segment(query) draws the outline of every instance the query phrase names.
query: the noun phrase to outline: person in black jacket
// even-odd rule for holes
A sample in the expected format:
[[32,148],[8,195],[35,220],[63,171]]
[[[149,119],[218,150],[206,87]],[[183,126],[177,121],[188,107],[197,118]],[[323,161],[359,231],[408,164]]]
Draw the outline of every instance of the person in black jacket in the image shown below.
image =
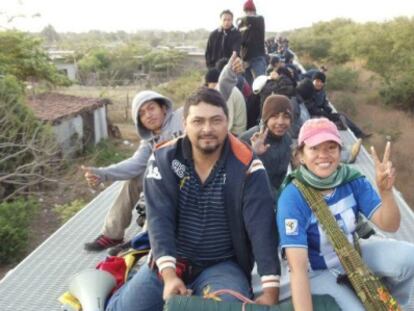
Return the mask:
[[233,51],[236,51],[239,55],[241,41],[241,37],[240,33],[233,25],[233,13],[229,10],[224,10],[220,15],[221,23],[220,27],[215,30],[211,32],[208,40],[205,54],[206,64],[209,69],[213,68],[219,60],[224,58],[228,60],[231,56]]
[[[187,100],[184,109],[185,136],[159,146],[150,160],[144,181],[144,189],[147,206],[148,231],[151,245],[153,264],[144,266],[122,287],[112,296],[106,311],[161,311],[165,300],[174,295],[188,295],[188,288],[196,295],[202,295],[206,290],[212,292],[228,288],[251,298],[251,272],[255,260],[262,283],[263,294],[256,298],[255,303],[270,305],[278,303],[280,266],[277,251],[277,232],[275,222],[274,204],[269,181],[262,163],[249,147],[228,132],[228,111],[224,99],[215,89],[201,88]],[[235,297],[222,295],[223,301],[235,301]]]
[[[346,130],[348,128],[354,133],[357,138],[367,138],[371,136],[371,133],[366,133],[345,114],[338,112],[334,112],[328,101],[324,87],[326,80],[326,76],[322,71],[318,71],[313,74],[312,81],[310,81],[306,78],[301,81],[302,86],[308,84],[313,86],[310,87],[311,95],[309,99],[304,101],[307,108],[311,117],[323,117],[327,118],[333,122],[337,125],[338,129],[342,130]],[[308,96],[302,96],[304,99]]]

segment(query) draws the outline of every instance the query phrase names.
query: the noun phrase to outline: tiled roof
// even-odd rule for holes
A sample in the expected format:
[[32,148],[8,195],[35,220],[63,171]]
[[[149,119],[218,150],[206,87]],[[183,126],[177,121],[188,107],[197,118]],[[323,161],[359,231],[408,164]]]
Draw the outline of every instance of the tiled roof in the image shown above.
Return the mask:
[[84,112],[94,110],[106,104],[110,104],[110,100],[106,99],[80,97],[56,93],[42,93],[28,98],[27,101],[28,106],[31,107],[35,114],[40,120],[54,123],[58,123],[60,120],[70,118]]

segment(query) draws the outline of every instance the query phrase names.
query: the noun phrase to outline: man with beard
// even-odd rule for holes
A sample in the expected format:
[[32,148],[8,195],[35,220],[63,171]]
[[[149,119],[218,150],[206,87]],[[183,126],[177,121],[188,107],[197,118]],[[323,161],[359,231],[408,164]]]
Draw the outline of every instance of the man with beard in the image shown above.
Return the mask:
[[[102,182],[113,180],[120,180],[125,181],[115,200],[109,210],[104,222],[102,232],[92,241],[85,243],[85,249],[89,251],[99,251],[116,246],[123,242],[124,234],[132,219],[132,212],[139,198],[142,188],[142,180],[149,159],[156,145],[172,139],[181,135],[183,130],[182,117],[182,108],[173,111],[173,104],[171,100],[164,96],[153,91],[146,90],[140,92],[134,97],[131,108],[132,118],[136,126],[140,141],[138,149],[130,158],[106,167],[88,167],[82,166],[88,185],[95,187]],[[241,72],[241,61],[234,52],[228,65],[223,71],[223,77],[217,86],[224,98],[228,99],[234,86],[233,82],[227,78]]]
[[[147,205],[148,228],[152,252],[152,264],[141,267],[137,274],[114,294],[109,303],[107,310],[140,311],[145,310],[162,311],[164,300],[174,295],[187,295],[190,289],[194,295],[201,295],[207,289],[213,292],[222,289],[229,289],[251,297],[251,272],[255,260],[262,280],[263,294],[256,299],[256,303],[270,305],[278,303],[280,266],[277,253],[277,235],[274,221],[273,198],[267,176],[261,161],[255,157],[251,149],[228,132],[228,113],[225,100],[215,89],[201,88],[187,100],[183,110],[185,130],[185,136],[160,146],[151,157],[144,181],[144,188]],[[222,299],[226,301],[237,300],[233,297],[223,294]]]

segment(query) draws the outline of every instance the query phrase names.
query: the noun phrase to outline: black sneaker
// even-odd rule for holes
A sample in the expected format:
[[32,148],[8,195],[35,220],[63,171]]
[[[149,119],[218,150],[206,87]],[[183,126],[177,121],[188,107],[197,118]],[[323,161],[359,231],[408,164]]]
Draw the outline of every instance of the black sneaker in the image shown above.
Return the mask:
[[369,138],[374,134],[372,133],[364,133],[364,132],[360,134],[359,138],[365,139]]
[[89,242],[84,244],[84,246],[85,250],[90,251],[101,251],[108,248],[115,246],[122,243],[124,239],[112,239],[107,237],[103,235],[99,235],[93,242]]
[[122,252],[124,252],[132,247],[131,242],[131,240],[121,244],[116,245],[118,246],[113,247],[108,250],[108,255],[112,256],[116,256]]

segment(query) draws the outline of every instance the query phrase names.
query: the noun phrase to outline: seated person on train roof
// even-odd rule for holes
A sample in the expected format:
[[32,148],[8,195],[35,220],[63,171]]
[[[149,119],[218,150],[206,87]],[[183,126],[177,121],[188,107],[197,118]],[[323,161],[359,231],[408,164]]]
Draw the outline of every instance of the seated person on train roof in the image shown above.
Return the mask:
[[[372,147],[372,154],[375,164],[377,192],[366,178],[357,171],[346,165],[340,163],[341,138],[336,126],[326,118],[309,119],[301,128],[298,143],[300,167],[289,175],[282,186],[281,193],[277,203],[277,220],[281,247],[286,255],[290,270],[291,289],[295,311],[312,310],[311,294],[330,294],[343,310],[361,311],[365,309],[353,290],[346,284],[338,284],[336,276],[340,273],[344,273],[344,269],[319,220],[305,199],[295,180],[319,192],[348,240],[353,241],[352,235],[355,231],[357,218],[360,213],[372,221],[379,229],[394,233],[400,226],[400,212],[393,195],[393,187],[395,179],[395,171],[390,161],[390,142],[386,145],[383,160],[379,159]],[[372,237],[366,240],[359,240],[363,260],[378,277],[382,278],[404,310],[412,300],[412,293],[414,286],[414,244],[383,238]],[[391,251],[395,256],[390,256]]]
[[313,75],[311,83],[306,79],[301,80],[298,86],[301,91],[302,98],[305,100],[305,104],[311,117],[326,117],[337,125],[341,129],[346,129],[348,126],[357,138],[366,138],[371,136],[371,134],[366,133],[361,129],[348,117],[343,113],[334,113],[329,103],[324,88],[326,81],[326,75],[321,72],[317,72]]
[[[263,163],[269,178],[272,188],[274,194],[276,194],[286,175],[290,163],[294,164],[296,159],[292,156],[292,147],[294,146],[291,135],[289,131],[293,122],[293,109],[292,104],[286,96],[280,95],[271,95],[266,98],[263,107],[260,124],[252,128],[240,135],[240,139],[250,144],[253,150]],[[354,162],[359,152],[361,145],[360,141],[353,145],[350,155],[344,148],[341,152],[341,157],[344,158],[344,163],[350,163]]]
[[[237,80],[236,84],[237,88],[241,91],[244,97],[246,102],[247,102],[248,98],[252,95],[252,88],[245,78],[242,74],[238,74],[240,75],[237,75]],[[228,59],[226,58],[222,58],[216,63],[216,67],[215,68],[222,72],[224,68],[227,64],[228,63]]]
[[242,134],[239,138],[251,145],[253,150],[262,162],[269,177],[270,182],[274,194],[276,194],[282,182],[286,175],[292,154],[291,150],[292,140],[288,132],[292,123],[293,113],[293,109],[288,97],[281,95],[271,95],[266,98],[263,107],[261,117],[261,123]]
[[277,73],[278,68],[284,66],[284,64],[281,60],[279,56],[272,56],[270,59],[269,64],[266,70],[266,74],[269,75],[272,71],[276,71]]
[[[173,103],[167,97],[152,91],[141,91],[133,98],[131,110],[132,119],[136,126],[140,142],[137,150],[130,158],[115,164],[105,167],[82,167],[85,173],[85,177],[89,185],[94,187],[107,180],[124,180],[122,187],[107,213],[102,231],[95,240],[84,244],[84,248],[89,251],[100,251],[119,244],[123,242],[125,231],[129,226],[132,218],[132,212],[139,198],[142,188],[142,180],[148,160],[154,149],[155,145],[179,136],[183,133],[182,114],[182,107],[173,112]],[[220,81],[218,87],[224,98],[229,98],[234,86],[233,80],[226,79],[227,75],[235,75],[242,71],[241,60],[235,54],[229,61],[229,65],[223,71],[223,77]]]
[[321,66],[319,69],[315,68],[310,69],[306,71],[307,72],[301,74],[301,79],[307,78],[312,80],[313,76],[315,73],[320,72],[324,73],[326,76],[327,68],[325,66]]
[[[243,95],[238,88],[234,86],[230,95],[230,96],[226,102],[228,110],[229,116],[228,124],[230,132],[238,136],[246,130],[247,117],[246,108],[246,103]],[[209,88],[216,89],[219,78],[220,72],[217,68],[209,69],[205,76],[205,85]]]
[[[272,305],[278,303],[280,266],[277,251],[277,231],[274,219],[274,200],[263,164],[246,145],[228,132],[228,111],[223,97],[216,90],[203,88],[196,91],[185,103],[184,110],[185,136],[158,147],[150,159],[144,182],[144,189],[147,206],[148,231],[152,250],[151,264],[144,264],[137,273],[114,294],[108,304],[107,311],[138,311],[143,310],[162,311],[165,300],[174,295],[187,295],[190,289],[194,295],[202,295],[205,290],[215,291],[228,288],[251,298],[251,276],[254,260],[262,280],[263,294],[255,299],[258,304]],[[224,294],[222,300],[233,301],[238,299]],[[181,274],[184,269],[189,273]]]

